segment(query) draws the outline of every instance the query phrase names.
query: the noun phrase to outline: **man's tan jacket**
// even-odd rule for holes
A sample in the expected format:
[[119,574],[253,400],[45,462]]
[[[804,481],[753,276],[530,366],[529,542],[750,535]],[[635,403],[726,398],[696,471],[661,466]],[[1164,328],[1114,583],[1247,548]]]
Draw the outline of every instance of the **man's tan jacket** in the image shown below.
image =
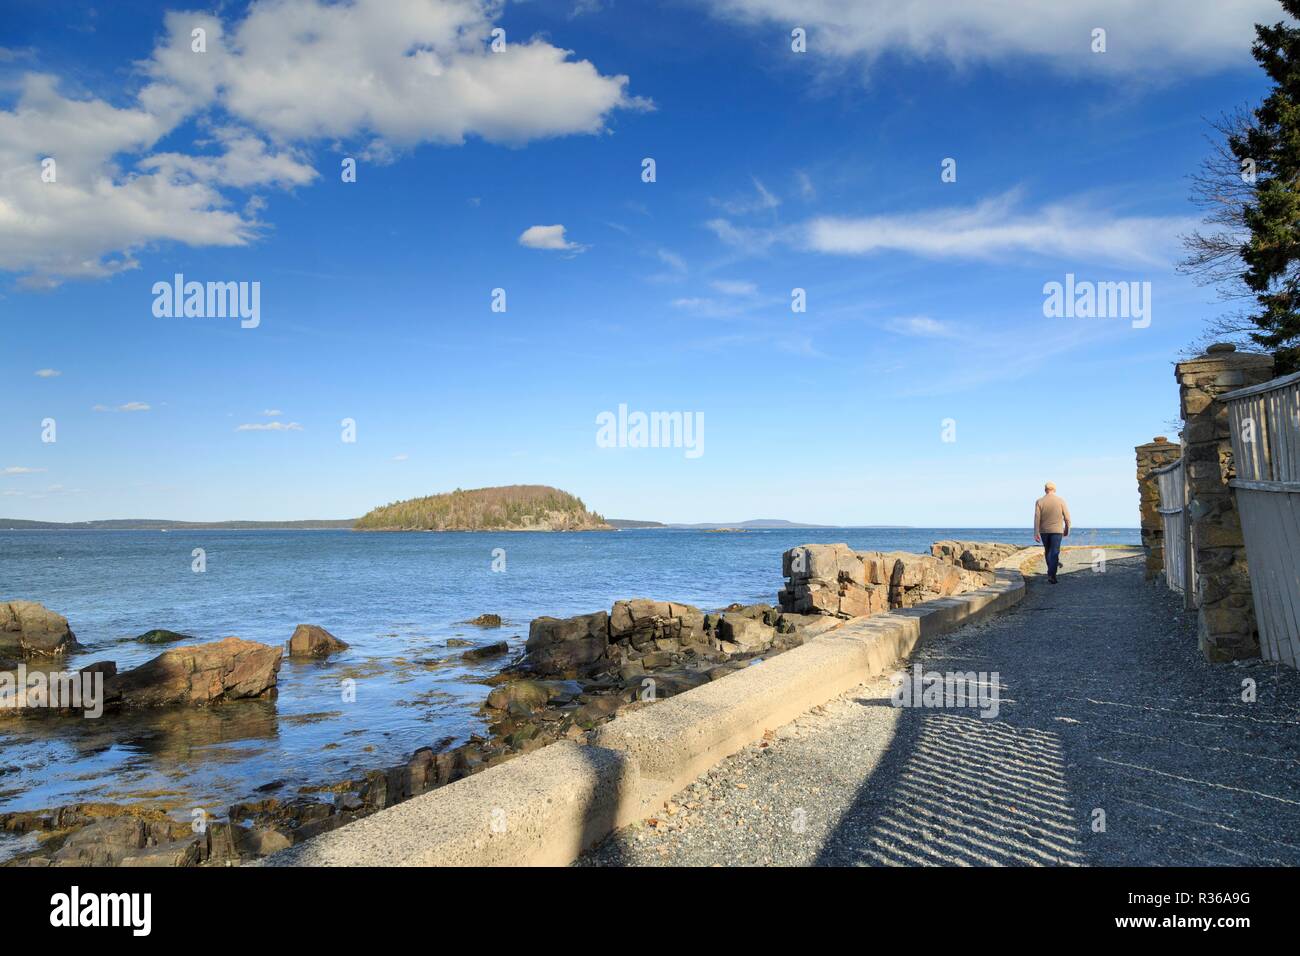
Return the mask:
[[1036,501],[1034,516],[1034,534],[1053,533],[1067,534],[1071,523],[1071,519],[1068,507],[1064,499],[1054,493],[1048,493]]

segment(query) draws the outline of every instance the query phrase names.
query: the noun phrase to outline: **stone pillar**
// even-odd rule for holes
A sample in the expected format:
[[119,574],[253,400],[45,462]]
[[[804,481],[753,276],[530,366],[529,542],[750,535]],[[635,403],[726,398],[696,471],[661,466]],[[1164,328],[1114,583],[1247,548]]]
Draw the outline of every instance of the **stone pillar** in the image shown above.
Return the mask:
[[1192,523],[1193,563],[1199,619],[1199,646],[1210,661],[1223,661],[1259,656],[1259,645],[1240,519],[1228,481],[1235,476],[1227,404],[1218,398],[1224,393],[1272,379],[1274,362],[1269,355],[1236,352],[1231,344],[1217,344],[1197,358],[1176,364],[1175,375],[1179,385],[1190,517]]
[[1158,480],[1151,472],[1177,461],[1181,454],[1180,445],[1170,443],[1166,437],[1158,436],[1150,443],[1135,447],[1139,497],[1141,540],[1146,553],[1145,577],[1150,581],[1164,571],[1163,542],[1163,520],[1159,512],[1160,500]]

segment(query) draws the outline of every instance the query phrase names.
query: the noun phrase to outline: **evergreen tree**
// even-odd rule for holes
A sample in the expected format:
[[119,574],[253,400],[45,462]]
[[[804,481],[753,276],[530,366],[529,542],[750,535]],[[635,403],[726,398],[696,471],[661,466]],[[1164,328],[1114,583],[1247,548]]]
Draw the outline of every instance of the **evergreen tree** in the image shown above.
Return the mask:
[[[1274,354],[1279,375],[1300,369],[1300,26],[1280,21],[1272,26],[1258,24],[1252,54],[1274,84],[1270,93],[1252,114],[1237,112],[1214,125],[1225,140],[1195,179],[1194,199],[1212,210],[1206,221],[1223,228],[1209,234],[1196,232],[1185,239],[1190,253],[1182,268],[1209,282],[1219,283],[1225,298],[1251,298],[1254,305],[1237,315],[1218,320],[1212,327],[1212,336],[1238,334]],[[1286,14],[1300,21],[1300,0],[1280,0]]]
[[[1257,166],[1255,200],[1245,208],[1245,223],[1251,234],[1241,254],[1247,268],[1244,281],[1255,294],[1260,309],[1253,318],[1260,331],[1251,335],[1255,342],[1274,351],[1280,371],[1294,371],[1300,363],[1300,29],[1280,22],[1272,26],[1256,26],[1257,39],[1251,51],[1275,85],[1272,91],[1255,113],[1256,124],[1229,144],[1235,157],[1245,165],[1253,159]],[[1300,19],[1300,0],[1284,0],[1283,7],[1290,16]]]

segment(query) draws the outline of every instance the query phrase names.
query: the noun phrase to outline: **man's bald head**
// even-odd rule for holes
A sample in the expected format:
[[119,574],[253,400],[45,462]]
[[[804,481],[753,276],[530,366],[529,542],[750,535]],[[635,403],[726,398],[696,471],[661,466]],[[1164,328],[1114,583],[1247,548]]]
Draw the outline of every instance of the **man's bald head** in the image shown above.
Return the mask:
[[1056,487],[1055,482],[1049,481],[1045,483],[1044,489],[1046,493],[1053,493],[1056,491]]

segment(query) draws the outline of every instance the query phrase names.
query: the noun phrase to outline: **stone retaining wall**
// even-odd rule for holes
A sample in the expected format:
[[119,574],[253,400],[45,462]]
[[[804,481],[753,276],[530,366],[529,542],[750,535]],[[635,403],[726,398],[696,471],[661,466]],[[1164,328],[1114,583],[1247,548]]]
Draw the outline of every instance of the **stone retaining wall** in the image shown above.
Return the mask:
[[640,819],[714,763],[809,709],[899,664],[918,642],[1009,608],[1023,598],[1024,584],[1018,564],[1036,549],[1025,549],[1002,561],[986,587],[850,621],[789,651],[653,705],[621,715],[598,728],[587,745],[562,741],[427,793],[271,856],[257,865],[288,866],[365,865],[563,865],[619,827]]
[[1168,437],[1158,436],[1151,443],[1135,446],[1136,472],[1138,485],[1141,538],[1146,557],[1145,576],[1149,581],[1164,571],[1164,533],[1163,518],[1159,512],[1160,500],[1158,481],[1153,472],[1178,460],[1181,455],[1180,445],[1169,442]]
[[1230,345],[1213,345],[1202,356],[1176,365],[1175,375],[1180,387],[1180,406],[1184,425],[1183,435],[1199,622],[1199,645],[1208,660],[1225,661],[1260,655],[1244,539],[1232,489],[1228,483],[1235,475],[1227,404],[1219,398],[1223,393],[1269,380],[1273,374],[1272,356],[1238,352]]

